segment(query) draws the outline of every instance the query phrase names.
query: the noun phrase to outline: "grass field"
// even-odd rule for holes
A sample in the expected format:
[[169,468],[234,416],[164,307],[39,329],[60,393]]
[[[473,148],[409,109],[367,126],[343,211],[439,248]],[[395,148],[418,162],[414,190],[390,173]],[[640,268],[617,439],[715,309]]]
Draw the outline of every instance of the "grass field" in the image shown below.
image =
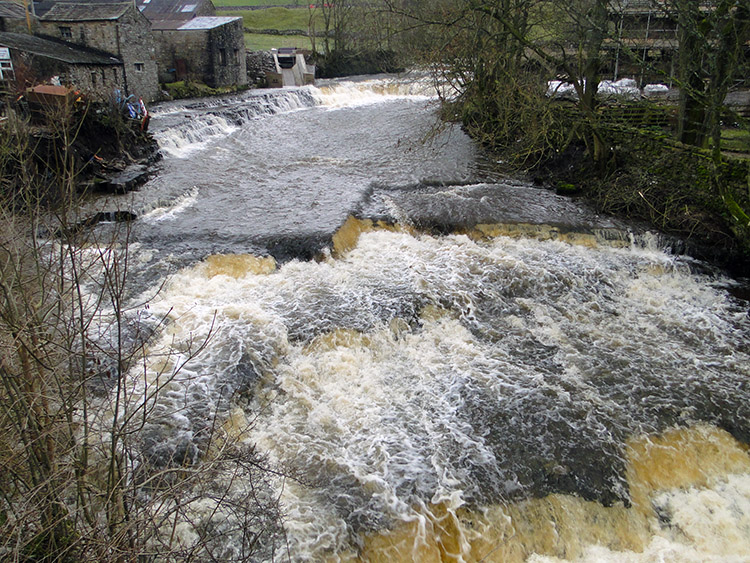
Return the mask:
[[750,132],[746,129],[722,129],[722,149],[724,150],[740,152],[750,152]]
[[[244,27],[252,30],[264,30],[268,29],[283,30],[307,30],[310,19],[310,14],[308,9],[299,9],[277,8],[279,7],[259,10],[244,10],[222,11],[222,15],[239,16],[243,18],[243,23]],[[322,17],[320,13],[316,11],[316,29],[323,29]]]
[[[243,17],[243,27],[249,31],[244,34],[246,47],[249,51],[264,50],[281,47],[296,47],[304,49],[312,49],[311,40],[305,35],[280,35],[256,33],[265,30],[277,30],[282,31],[297,30],[307,32],[310,22],[310,12],[307,8],[293,9],[278,7],[266,8],[268,9],[250,10],[233,10],[221,11],[222,15]],[[230,6],[230,2],[236,5],[252,5],[246,0],[220,0],[216,5]],[[315,16],[316,29],[323,29],[322,15],[316,11]]]
[[249,33],[248,33],[244,34],[246,48],[248,51],[269,50],[273,48],[286,47],[295,47],[303,49],[311,49],[311,43],[309,38],[305,36],[294,35],[290,36]]

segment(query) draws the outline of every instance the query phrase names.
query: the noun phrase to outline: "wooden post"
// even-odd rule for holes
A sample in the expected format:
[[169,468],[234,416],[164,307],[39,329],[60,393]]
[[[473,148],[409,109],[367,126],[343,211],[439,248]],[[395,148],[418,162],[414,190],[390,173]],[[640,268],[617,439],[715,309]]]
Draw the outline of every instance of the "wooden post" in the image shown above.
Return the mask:
[[[29,0],[25,0],[24,0],[24,4],[27,26],[29,34],[32,34],[31,18],[29,10]],[[31,8],[32,12],[34,11],[33,0],[30,0],[31,2]]]

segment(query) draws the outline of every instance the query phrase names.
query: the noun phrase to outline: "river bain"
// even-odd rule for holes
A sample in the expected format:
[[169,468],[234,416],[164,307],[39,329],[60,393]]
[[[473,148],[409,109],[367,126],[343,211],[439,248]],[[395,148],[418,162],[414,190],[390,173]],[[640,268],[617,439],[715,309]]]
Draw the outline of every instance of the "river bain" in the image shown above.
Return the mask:
[[[287,476],[268,474],[253,486],[259,500],[280,501],[285,528],[261,535],[254,545],[257,560],[330,561],[750,561],[750,356],[748,306],[728,292],[733,282],[692,260],[670,254],[663,239],[593,213],[581,205],[520,181],[498,177],[460,128],[439,123],[429,80],[380,77],[295,89],[252,92],[228,99],[166,104],[156,109],[152,124],[164,157],[153,180],[125,202],[139,214],[131,238],[139,292],[154,297],[143,315],[170,320],[151,345],[148,369],[133,376],[133,390],[138,391],[164,374],[163,352],[178,358],[210,334],[208,344],[155,398],[143,447],[152,460],[180,459],[200,463],[213,455],[207,444],[214,415],[222,432],[252,447]],[[248,529],[263,523],[235,521],[238,515],[208,496],[190,501],[189,517],[173,526],[173,541],[188,546],[206,529],[224,531],[219,552],[225,561],[242,557]],[[251,473],[225,476],[232,492],[256,477]]]

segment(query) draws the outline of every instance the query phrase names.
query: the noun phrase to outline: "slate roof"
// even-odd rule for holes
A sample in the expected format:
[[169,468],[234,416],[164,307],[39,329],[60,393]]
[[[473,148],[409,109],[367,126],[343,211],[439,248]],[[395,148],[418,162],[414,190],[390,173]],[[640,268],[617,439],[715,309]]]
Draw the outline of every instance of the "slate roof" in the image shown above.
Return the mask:
[[39,19],[43,21],[64,21],[69,22],[92,21],[116,21],[133,5],[129,3],[79,3],[57,2]]
[[194,18],[199,13],[215,13],[215,8],[210,0],[136,0],[138,9],[152,21],[168,19],[173,19],[186,20]]
[[203,16],[196,17],[187,21],[181,20],[155,20],[151,29],[164,31],[169,30],[189,31],[190,30],[207,30],[216,28],[237,20],[243,19],[238,16],[230,17]]
[[157,0],[145,1],[141,0],[137,2],[139,10],[145,13],[152,14],[155,16],[178,16],[184,18],[194,17],[193,16],[198,7],[199,2],[190,0]]
[[181,30],[190,30],[211,29],[219,27],[236,20],[241,20],[242,18],[238,16],[231,17],[229,16],[220,17],[216,16],[204,16],[191,19],[179,28]]
[[19,19],[25,19],[26,15],[25,9],[23,5],[19,3],[11,1],[0,1],[0,18]]
[[[150,20],[174,19],[183,21],[194,18],[196,14],[215,13],[215,8],[210,0],[135,0],[136,7]],[[83,4],[87,5],[98,4],[119,4],[123,0],[44,0],[34,3],[37,15],[41,17],[45,15],[53,8],[62,4]],[[132,5],[132,1],[127,4]]]
[[116,57],[67,43],[52,40],[30,35],[6,32],[0,32],[0,45],[13,49],[56,60],[71,64],[106,65],[122,65],[121,61]]
[[185,22],[185,20],[179,19],[157,19],[152,21],[152,31],[165,31],[176,30],[180,28]]

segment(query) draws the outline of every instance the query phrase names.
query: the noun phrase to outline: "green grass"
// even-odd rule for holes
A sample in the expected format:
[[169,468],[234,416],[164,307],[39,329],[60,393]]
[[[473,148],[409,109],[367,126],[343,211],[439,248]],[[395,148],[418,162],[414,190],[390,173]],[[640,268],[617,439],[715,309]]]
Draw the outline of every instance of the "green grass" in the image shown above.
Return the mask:
[[[249,51],[264,50],[281,47],[296,47],[304,49],[312,49],[312,43],[306,35],[280,35],[256,33],[263,30],[277,30],[281,31],[298,30],[304,32],[308,30],[310,14],[309,9],[292,9],[277,7],[258,10],[235,10],[222,12],[222,14],[242,17],[245,29],[251,31],[245,34],[245,45]],[[315,14],[317,30],[323,29],[322,16],[318,10]],[[222,0],[226,2],[242,2],[245,0]],[[317,42],[322,45],[321,41]]]
[[[279,7],[259,10],[238,10],[222,12],[223,15],[238,16],[242,17],[244,27],[253,30],[265,30],[269,29],[280,30],[302,30],[307,31],[310,17],[309,9],[299,9],[277,8]],[[323,30],[322,15],[318,10],[315,14],[316,20],[316,29]]]
[[290,36],[274,35],[250,33],[245,33],[245,43],[247,51],[269,50],[273,48],[286,47],[297,47],[303,49],[311,49],[311,43],[309,37],[296,35]]
[[240,91],[246,89],[246,87],[238,87],[234,86],[217,88],[212,88],[202,83],[194,82],[178,81],[178,82],[163,84],[162,87],[165,88],[173,99],[193,98],[198,97],[215,96]]
[[750,130],[746,129],[723,129],[721,137],[722,141],[721,146],[723,150],[738,152],[750,152]]

